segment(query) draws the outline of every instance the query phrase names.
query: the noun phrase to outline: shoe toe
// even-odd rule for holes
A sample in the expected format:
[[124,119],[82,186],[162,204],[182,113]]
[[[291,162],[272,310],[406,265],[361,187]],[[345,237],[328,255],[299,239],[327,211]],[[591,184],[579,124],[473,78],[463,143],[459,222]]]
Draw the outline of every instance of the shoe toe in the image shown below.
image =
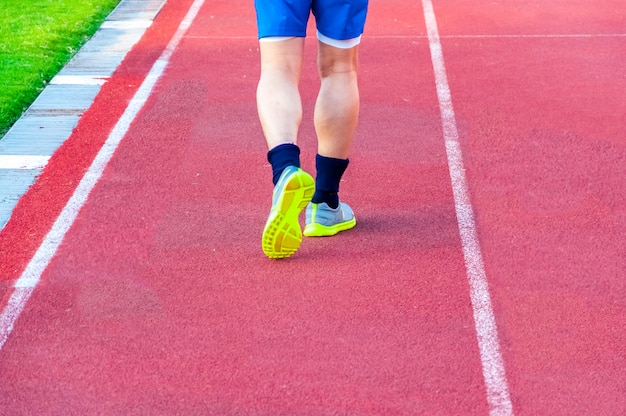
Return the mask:
[[349,205],[345,203],[340,203],[341,205],[342,210],[343,214],[343,221],[345,221],[350,220],[354,218],[354,214],[353,211]]

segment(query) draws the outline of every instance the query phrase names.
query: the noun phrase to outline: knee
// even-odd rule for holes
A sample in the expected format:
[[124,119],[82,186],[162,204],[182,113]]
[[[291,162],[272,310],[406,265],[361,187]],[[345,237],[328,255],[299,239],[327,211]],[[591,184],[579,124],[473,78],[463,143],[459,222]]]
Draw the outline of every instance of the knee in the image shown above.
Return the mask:
[[325,78],[334,74],[341,73],[356,73],[358,68],[358,46],[347,49],[341,49],[319,42],[318,59],[318,69],[321,77]]
[[303,50],[304,42],[303,38],[290,38],[290,39],[274,42],[260,42],[261,62],[261,77],[274,75],[297,82],[299,79],[302,68]]

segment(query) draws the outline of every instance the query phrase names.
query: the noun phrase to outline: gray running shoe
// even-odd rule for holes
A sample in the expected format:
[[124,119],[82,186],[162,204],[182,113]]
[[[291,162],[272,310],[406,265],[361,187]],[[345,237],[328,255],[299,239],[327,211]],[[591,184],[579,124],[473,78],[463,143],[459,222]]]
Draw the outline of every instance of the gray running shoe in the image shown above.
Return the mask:
[[330,208],[326,203],[315,204],[311,202],[306,209],[306,223],[303,234],[308,237],[312,237],[331,236],[343,231],[353,228],[356,224],[356,220],[352,209],[347,204],[342,203],[335,209]]

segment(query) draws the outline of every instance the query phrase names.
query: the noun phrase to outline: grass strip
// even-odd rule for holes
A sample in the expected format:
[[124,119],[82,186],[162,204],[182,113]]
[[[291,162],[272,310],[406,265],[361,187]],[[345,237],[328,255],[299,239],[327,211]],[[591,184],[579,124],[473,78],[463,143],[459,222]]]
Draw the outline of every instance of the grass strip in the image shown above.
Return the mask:
[[48,83],[95,32],[104,20],[121,0],[1,0],[0,15],[0,136],[1,138],[34,100]]

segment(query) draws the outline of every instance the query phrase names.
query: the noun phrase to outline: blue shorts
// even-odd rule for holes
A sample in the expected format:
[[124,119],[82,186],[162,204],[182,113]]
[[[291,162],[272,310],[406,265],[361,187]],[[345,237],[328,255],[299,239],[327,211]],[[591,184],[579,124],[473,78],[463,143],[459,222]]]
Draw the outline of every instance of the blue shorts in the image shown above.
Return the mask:
[[259,39],[272,36],[288,36],[305,37],[308,20],[311,12],[315,17],[318,32],[329,38],[337,40],[344,40],[356,38],[362,35],[365,23],[368,5],[368,0],[254,0],[257,18],[258,35]]

